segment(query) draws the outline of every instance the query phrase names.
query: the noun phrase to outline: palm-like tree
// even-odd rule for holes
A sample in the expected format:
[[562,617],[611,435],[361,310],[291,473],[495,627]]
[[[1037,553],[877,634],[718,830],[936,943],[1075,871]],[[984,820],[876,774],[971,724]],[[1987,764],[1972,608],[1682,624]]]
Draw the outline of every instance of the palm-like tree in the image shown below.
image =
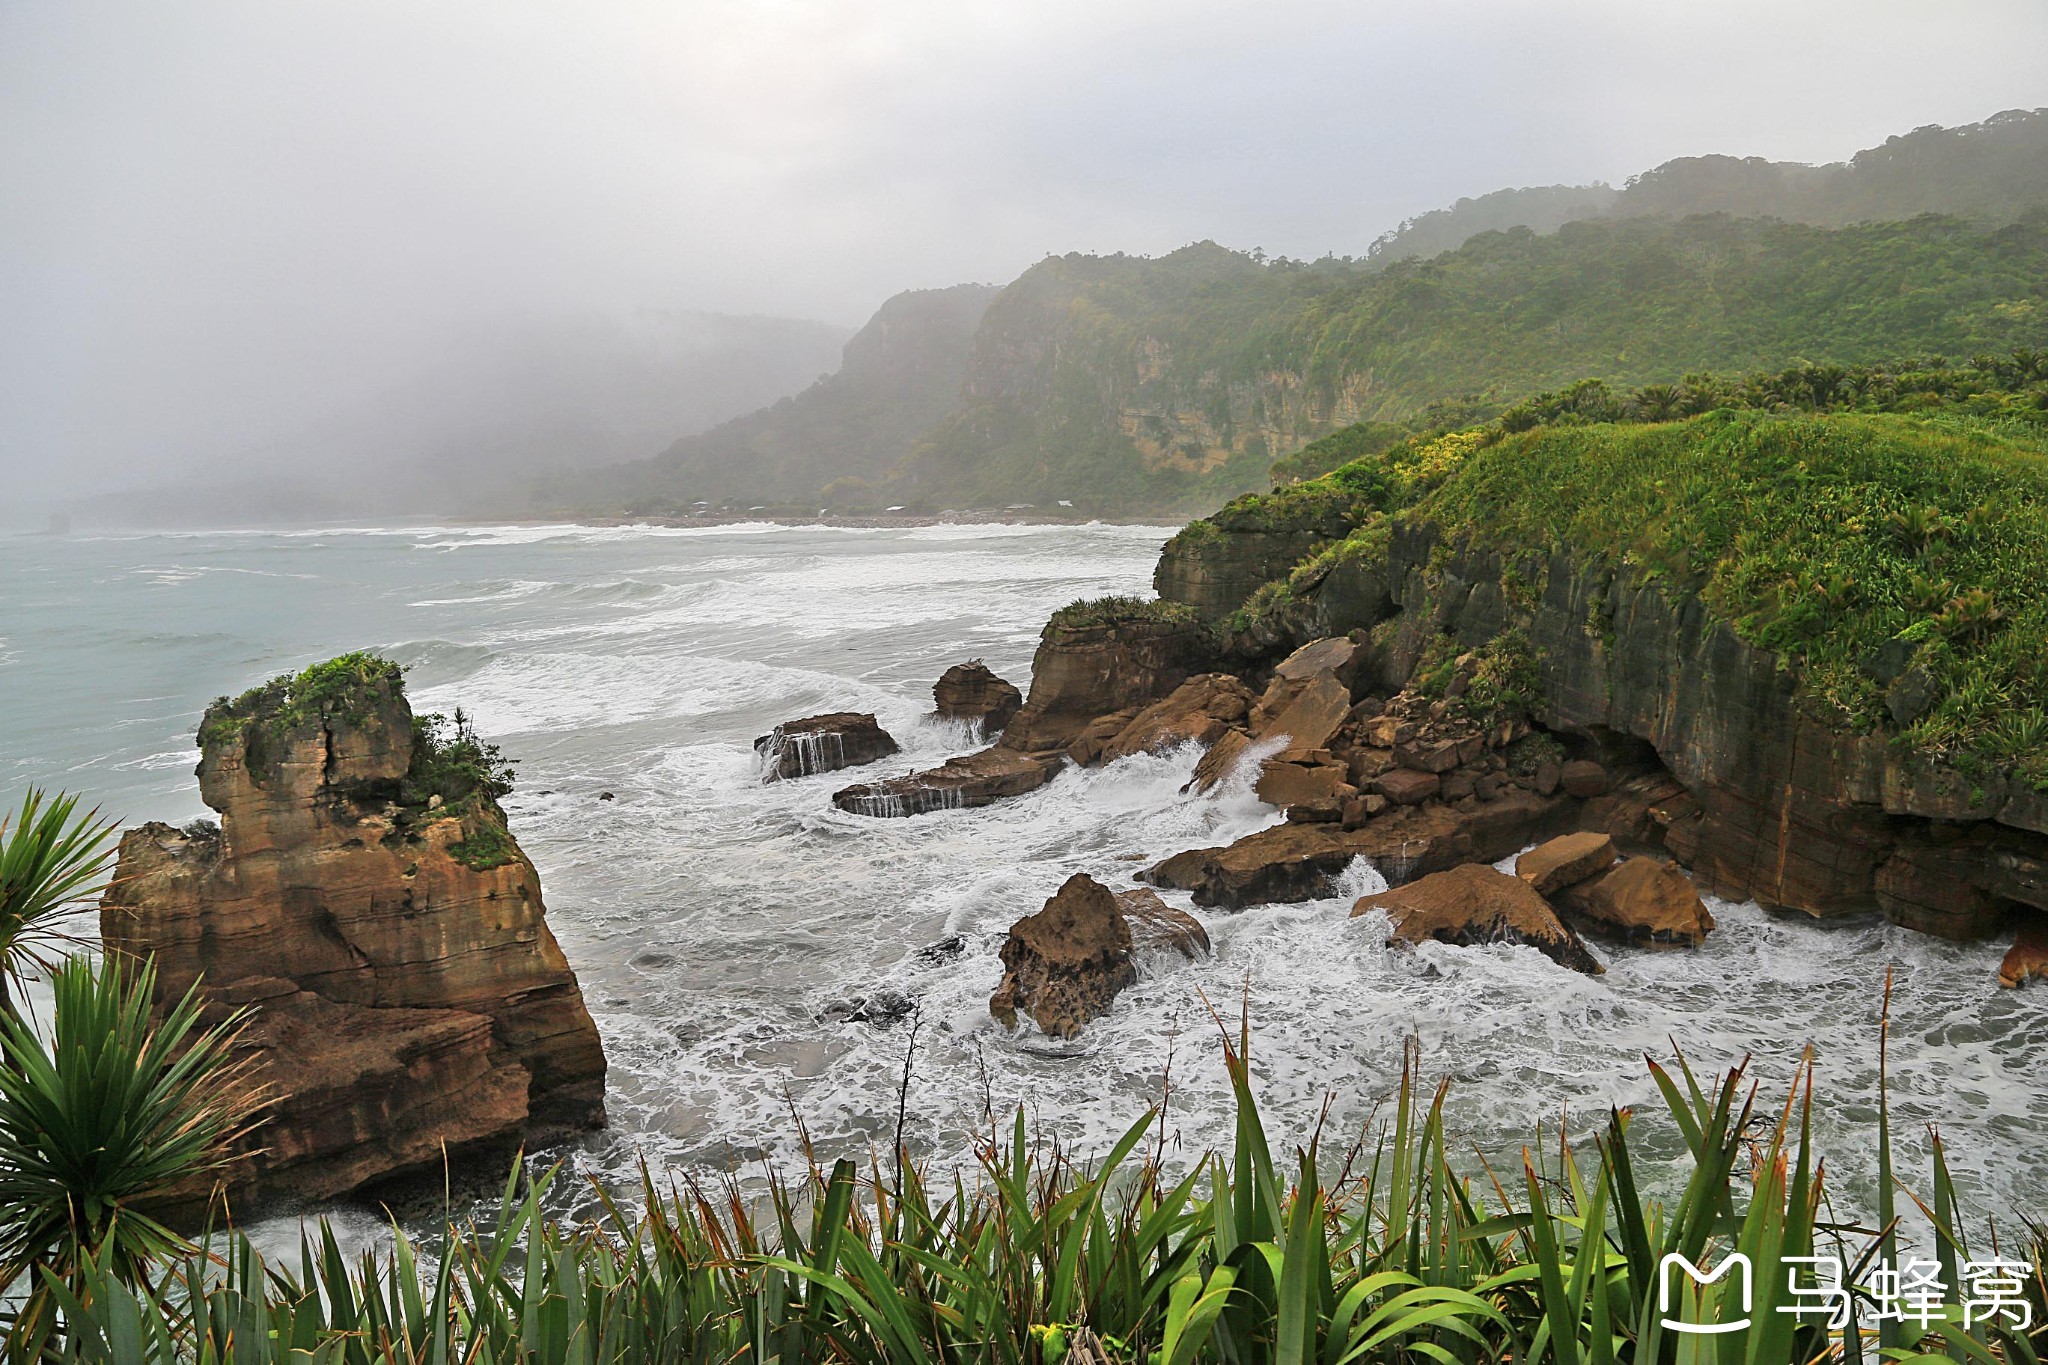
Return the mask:
[[197,987],[159,1020],[153,1016],[154,968],[75,956],[54,967],[49,978],[54,997],[49,1044],[20,1014],[0,1013],[0,1297],[18,1286],[23,1296],[8,1337],[11,1350],[48,1337],[56,1318],[50,1281],[78,1287],[89,1257],[98,1271],[147,1290],[151,1268],[189,1244],[144,1209],[175,1186],[226,1162],[230,1146],[255,1113],[259,1097],[247,1081],[247,1067],[230,1056],[241,1016],[203,1028]]
[[0,814],[0,1013],[11,1013],[12,986],[19,984],[30,966],[47,969],[56,965],[49,946],[63,938],[57,924],[73,906],[99,893],[115,857],[110,841],[115,822],[101,819],[96,809],[80,816],[75,796],[60,793],[53,799],[31,787],[13,819]]

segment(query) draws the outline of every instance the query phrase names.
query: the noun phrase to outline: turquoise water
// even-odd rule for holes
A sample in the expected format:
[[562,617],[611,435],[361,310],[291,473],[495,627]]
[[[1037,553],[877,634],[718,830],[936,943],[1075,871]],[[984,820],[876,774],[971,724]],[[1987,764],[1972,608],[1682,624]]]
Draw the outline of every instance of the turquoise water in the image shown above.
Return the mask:
[[1657,1107],[1640,1059],[1678,1039],[1707,1068],[1754,1054],[1771,1103],[1805,1046],[1817,1052],[1831,1173],[1852,1200],[1869,1193],[1877,1002],[1887,965],[1898,968],[1894,1053],[1899,1126],[1916,1151],[1922,1122],[1939,1118],[1962,1178],[1983,1210],[2048,1207],[2048,989],[1996,990],[1997,945],[1940,944],[1869,920],[1823,925],[1716,902],[1721,928],[1697,954],[1607,950],[1608,975],[1589,980],[1520,948],[1387,950],[1383,922],[1346,913],[1378,875],[1361,866],[1326,900],[1203,917],[1218,951],[1204,964],[1153,963],[1112,1014],[1072,1044],[1004,1034],[985,1014],[1003,931],[1077,870],[1121,887],[1145,861],[1245,834],[1277,818],[1238,782],[1204,798],[1179,795],[1196,756],[1187,752],[1067,773],[1039,792],[997,807],[883,822],[838,813],[827,799],[844,775],[761,784],[750,742],[781,719],[837,709],[873,710],[907,750],[880,771],[927,765],[967,746],[967,735],[929,720],[930,684],[946,666],[976,655],[1022,686],[1040,622],[1075,596],[1145,591],[1165,528],[980,526],[876,530],[742,526],[699,530],[531,527],[0,539],[0,798],[34,781],[80,792],[126,820],[199,816],[191,732],[209,699],[349,648],[376,648],[408,664],[422,709],[464,707],[522,766],[508,813],[543,877],[553,926],[579,973],[611,1059],[613,1128],[564,1154],[601,1173],[626,1174],[638,1158],[716,1170],[794,1159],[792,1107],[829,1154],[888,1142],[909,1028],[834,1021],[834,1007],[857,995],[898,991],[923,1011],[911,1088],[911,1141],[941,1162],[961,1158],[969,1131],[1016,1104],[1083,1146],[1105,1143],[1155,1099],[1171,1051],[1175,1092],[1168,1124],[1183,1155],[1228,1139],[1228,1104],[1208,1005],[1231,1017],[1248,997],[1262,1097],[1277,1129],[1305,1140],[1329,1095],[1336,1129],[1358,1126],[1394,1090],[1404,1038],[1420,1037],[1426,1070],[1455,1077],[1451,1116],[1463,1143],[1506,1157],[1565,1110],[1589,1125],[1613,1102]]

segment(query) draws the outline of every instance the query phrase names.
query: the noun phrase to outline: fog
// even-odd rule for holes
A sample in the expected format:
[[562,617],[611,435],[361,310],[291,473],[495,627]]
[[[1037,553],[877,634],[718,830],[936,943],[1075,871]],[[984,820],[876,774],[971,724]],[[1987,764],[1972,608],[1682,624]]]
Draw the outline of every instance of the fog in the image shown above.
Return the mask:
[[[548,373],[602,373],[621,336],[707,335],[706,314],[813,320],[787,355],[749,370],[656,371],[632,392],[578,390],[562,448],[587,461],[680,434],[797,387],[885,297],[906,288],[1009,279],[1048,251],[1164,251],[1200,237],[1289,255],[1356,254],[1404,217],[1500,186],[1614,180],[1675,156],[1716,152],[1827,162],[1921,124],[1973,122],[2001,109],[2048,103],[2048,9],[2036,0],[1708,2],[1452,0],[1446,3],[1295,2],[803,3],[321,3],[317,0],[122,4],[5,0],[0,19],[0,524],[24,524],[64,500],[226,468],[279,470],[334,457],[333,432],[391,448],[563,406],[534,402],[534,356],[574,353]],[[585,430],[612,407],[629,412],[598,438]]]

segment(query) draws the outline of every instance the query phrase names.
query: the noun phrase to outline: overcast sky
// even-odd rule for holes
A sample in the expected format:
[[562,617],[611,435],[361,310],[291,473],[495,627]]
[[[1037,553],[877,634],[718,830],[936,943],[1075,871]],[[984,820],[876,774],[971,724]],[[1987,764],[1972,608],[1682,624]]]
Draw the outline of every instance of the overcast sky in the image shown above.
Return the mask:
[[1973,122],[2005,108],[2048,105],[2048,5],[2039,0],[1412,0],[1408,4],[1111,0],[754,0],[748,3],[309,0],[0,0],[0,498],[28,501],[251,444],[361,402],[509,322],[683,307],[857,322],[898,289],[1010,278],[1048,251],[1160,252],[1200,237],[1289,255],[1356,254],[1403,217],[1502,186],[1619,179],[1674,156],[1715,152],[1830,161],[1921,124]]

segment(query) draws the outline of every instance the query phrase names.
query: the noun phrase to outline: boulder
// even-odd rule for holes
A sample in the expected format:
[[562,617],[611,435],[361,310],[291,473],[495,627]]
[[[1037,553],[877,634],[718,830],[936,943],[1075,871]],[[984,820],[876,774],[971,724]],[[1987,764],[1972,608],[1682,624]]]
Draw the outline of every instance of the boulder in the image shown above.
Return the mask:
[[1458,766],[1462,761],[1460,744],[1455,740],[1418,738],[1396,746],[1393,751],[1393,762],[1398,768],[1432,774],[1441,774]]
[[1176,952],[1191,960],[1210,953],[1211,944],[1205,929],[1195,917],[1168,904],[1150,887],[1139,887],[1116,893],[1116,901],[1129,929],[1134,949],[1143,951]]
[[[603,1124],[606,1065],[599,1039],[570,966],[547,926],[539,879],[487,793],[427,791],[414,768],[417,734],[396,666],[346,658],[210,707],[199,730],[201,797],[222,817],[219,832],[195,838],[156,822],[130,829],[121,840],[117,872],[100,905],[101,938],[109,955],[156,959],[159,1014],[199,982],[207,1019],[247,1005],[254,1015],[238,1046],[277,1099],[218,1178],[234,1210],[337,1197],[374,1183],[440,1169],[445,1156],[464,1158],[547,1142]],[[173,1195],[202,1202],[205,1188]]]
[[1071,1038],[1089,1022],[1107,1012],[1117,994],[1137,979],[1134,949],[1177,951],[1190,958],[1208,950],[1207,935],[1193,918],[1170,908],[1153,892],[1143,889],[1116,895],[1086,874],[1076,874],[1037,912],[1015,922],[1000,953],[1006,973],[989,1002],[991,1015],[1012,1030],[1021,1012],[1052,1037]]
[[1441,791],[1441,779],[1435,774],[1408,768],[1395,768],[1384,773],[1372,782],[1373,789],[1397,806],[1415,806],[1438,796]]
[[879,817],[905,817],[936,811],[980,807],[1036,789],[1045,784],[1064,761],[1061,755],[1040,756],[1023,754],[998,746],[950,759],[940,767],[871,783],[856,784],[833,793],[833,805],[852,814]]
[[2006,988],[2017,988],[2031,978],[2048,979],[2048,915],[2029,915],[2018,927],[2013,943],[2001,963],[1999,970],[1999,984]]
[[1286,680],[1276,678],[1261,706],[1267,708],[1264,722],[1254,721],[1254,733],[1262,739],[1286,736],[1293,748],[1324,747],[1346,719],[1351,707],[1349,688],[1332,673],[1324,672],[1302,682],[1282,705],[1270,706],[1274,691],[1287,686]]
[[1589,799],[1604,795],[1609,790],[1609,779],[1606,769],[1596,762],[1585,760],[1573,760],[1563,764],[1560,770],[1559,783],[1568,795],[1582,799]]
[[995,674],[978,658],[948,668],[933,687],[935,712],[941,719],[977,721],[984,736],[992,736],[1001,731],[1022,705],[1024,698],[1017,687]]
[[1548,896],[1602,872],[1615,862],[1617,856],[1612,837],[1603,833],[1580,832],[1555,838],[1521,854],[1516,863],[1516,874],[1540,894]]
[[1092,766],[1101,761],[1105,749],[1130,723],[1138,713],[1138,708],[1133,707],[1100,716],[1085,725],[1065,746],[1062,752],[1080,766]]
[[1100,752],[1100,761],[1109,762],[1138,753],[1163,751],[1189,742],[1211,747],[1245,720],[1255,699],[1250,689],[1239,679],[1229,674],[1211,673],[1193,676],[1164,698],[1140,710]]
[[1301,646],[1275,667],[1274,676],[1282,680],[1305,683],[1323,674],[1332,675],[1348,687],[1352,683],[1364,647],[1347,637],[1326,637]]
[[771,733],[756,739],[753,745],[762,765],[765,780],[793,778],[867,764],[898,752],[900,746],[878,723],[873,713],[847,713],[824,714],[778,724]]
[[1532,946],[1562,966],[1591,975],[1604,970],[1575,934],[1559,920],[1547,902],[1527,882],[1482,864],[1469,864],[1421,878],[1416,882],[1361,898],[1351,912],[1354,917],[1380,908],[1389,915],[1392,942],[1412,945],[1429,939],[1465,947],[1504,942]]
[[1345,780],[1347,774],[1344,766],[1333,762],[1317,762],[1308,757],[1296,757],[1301,751],[1290,752],[1264,762],[1254,790],[1260,800],[1272,805],[1284,807],[1331,801],[1354,793]]
[[1392,884],[1471,862],[1493,862],[1570,826],[1574,803],[1560,796],[1545,798],[1516,789],[1498,801],[1463,810],[1443,805],[1390,808],[1349,831],[1339,823],[1285,823],[1256,832],[1227,847],[1190,850],[1156,864],[1140,875],[1150,884],[1192,891],[1196,905],[1238,909],[1255,904],[1311,900],[1328,895],[1331,881],[1363,856]]
[[1247,731],[1234,729],[1225,733],[1202,757],[1186,790],[1199,793],[1207,791],[1234,772],[1254,743]]
[[1097,718],[1118,711],[1141,708],[1170,693],[1195,672],[1209,650],[1207,631],[1192,616],[1159,611],[1156,604],[1142,604],[1106,615],[1078,607],[1057,612],[1044,628],[1034,659],[1030,692],[1024,705],[1004,729],[1001,745],[1024,753],[1061,750]]
[[1696,947],[1716,924],[1688,878],[1672,865],[1647,856],[1624,860],[1594,877],[1564,887],[1552,898],[1567,918],[1600,935],[1639,945]]

